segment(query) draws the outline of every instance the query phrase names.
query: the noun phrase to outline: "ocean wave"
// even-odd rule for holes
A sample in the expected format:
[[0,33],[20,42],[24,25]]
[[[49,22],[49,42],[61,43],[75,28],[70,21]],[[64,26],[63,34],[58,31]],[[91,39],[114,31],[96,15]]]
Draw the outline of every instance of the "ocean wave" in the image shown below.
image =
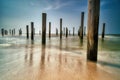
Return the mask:
[[11,46],[11,44],[0,44],[0,47],[7,47]]

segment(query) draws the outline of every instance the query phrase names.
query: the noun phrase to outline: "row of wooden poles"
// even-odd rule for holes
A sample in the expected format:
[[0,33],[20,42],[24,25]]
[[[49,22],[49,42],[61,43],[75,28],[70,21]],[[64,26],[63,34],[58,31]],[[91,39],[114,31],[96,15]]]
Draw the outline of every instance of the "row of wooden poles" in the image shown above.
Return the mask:
[[[83,33],[85,36],[85,33],[86,27],[82,27],[84,26],[84,12],[82,12],[81,15],[81,25],[78,31],[78,35],[82,40],[83,38]],[[6,29],[5,31],[2,27],[1,32],[2,36],[7,35],[8,35],[8,33],[13,36],[15,35],[15,28],[11,30],[10,28],[9,33]],[[35,34],[34,22],[31,22],[31,40],[34,40],[34,35],[32,34]],[[65,26],[63,31],[62,31],[62,35],[66,35],[64,36],[68,37],[68,33],[70,36],[71,34],[69,29],[69,33],[68,32],[68,28],[66,27],[65,29]],[[26,25],[26,29],[27,39],[29,39],[29,25]],[[102,39],[104,39],[105,29],[105,23],[103,23],[102,37]],[[49,22],[49,38],[51,38],[51,22]],[[22,34],[22,30],[20,27],[19,32],[20,37]],[[75,27],[73,27],[73,37],[75,34]],[[58,28],[56,28],[56,36],[58,36]],[[62,25],[62,19],[60,19],[60,25],[61,27]],[[60,31],[63,29],[60,27]],[[60,36],[60,40],[62,37],[63,36]],[[41,32],[38,33],[41,34]],[[83,32],[83,30],[84,30],[84,31]],[[43,34],[43,33],[42,32],[42,34]]]
[[[14,36],[16,32],[14,27],[14,29],[9,29],[9,31],[4,29],[3,27],[1,30],[1,32],[2,36],[10,34],[10,35]],[[19,31],[19,35],[22,35],[22,29],[20,27]]]
[[[93,61],[97,61],[98,44],[98,30],[99,22],[100,6],[100,0],[87,0],[89,1],[88,4],[89,2],[88,7],[88,26],[87,30],[88,28],[87,39],[87,59]],[[46,13],[42,13],[42,44],[45,45],[46,43],[46,25],[47,15]],[[84,24],[84,12],[82,12],[81,15],[81,25],[79,29],[79,36],[82,41],[83,39],[83,32],[84,32],[83,30],[84,26],[83,28]],[[35,23],[31,22],[31,40],[34,40],[34,36],[35,32],[34,24]],[[60,18],[60,41],[62,38],[62,18]],[[104,38],[105,30],[105,23],[103,23],[102,38],[102,39]],[[26,29],[27,35],[27,39],[29,39],[29,27],[27,24]],[[49,39],[51,36],[51,22],[49,22]],[[68,34],[68,28],[66,28],[66,38]],[[15,30],[16,29],[12,30],[12,33],[14,36],[15,32],[14,33]],[[56,27],[56,35],[58,35],[58,30]],[[75,28],[73,28],[73,34],[74,36],[74,32]],[[2,32],[3,35],[3,28],[1,32]],[[22,34],[22,31],[18,32],[20,33],[21,32]],[[64,30],[65,32],[65,29]]]
[[[81,15],[81,25],[78,31],[78,35],[82,40],[83,38],[83,33],[85,36],[85,33],[86,27],[82,27],[84,26],[84,12],[82,12]],[[68,37],[68,33],[70,36],[71,34],[69,29],[69,33],[68,32],[68,28],[67,27],[65,28],[64,26],[64,30],[60,33],[60,40],[62,37],[62,35],[66,35],[64,36]],[[32,34],[35,34],[34,22],[31,22],[31,40],[34,40],[34,35]],[[8,35],[8,30],[4,30],[2,27],[1,32],[2,36],[7,35]],[[26,25],[26,29],[27,39],[29,39],[29,25]],[[103,23],[102,37],[102,39],[104,39],[105,29],[105,23]],[[15,34],[15,27],[14,29],[10,30],[12,29],[9,30],[9,34],[14,36]],[[51,38],[51,22],[49,22],[49,38]],[[62,30],[62,26],[61,28],[62,24],[62,17],[60,20],[60,31]],[[19,31],[19,35],[22,35],[22,30],[20,27]],[[75,34],[75,27],[73,27],[73,37]],[[58,36],[58,28],[56,28],[56,36]],[[38,33],[41,34],[41,32]],[[83,30],[84,30],[84,31],[83,32]],[[43,33],[42,32],[42,34],[43,34]]]
[[[78,31],[78,35],[82,40],[83,38],[83,33],[85,36],[85,31],[86,27],[85,26],[83,30],[82,28],[84,27],[82,27],[84,22],[83,23],[84,19],[84,14],[83,13],[85,12],[82,12],[81,19],[81,26]],[[34,35],[32,35],[33,34],[35,34],[34,22],[31,22],[31,35],[31,40],[34,40]],[[68,28],[66,27],[65,29],[65,26],[63,32],[62,30],[62,35],[66,36],[67,39],[68,35],[71,35],[70,31],[70,29],[68,34]],[[26,35],[27,33],[26,38],[29,39],[29,25],[26,25]],[[8,35],[8,31],[3,29],[2,27],[1,32],[2,36],[7,35]],[[102,37],[102,39],[104,39],[105,27],[105,23],[103,23]],[[15,34],[15,29],[11,30],[10,28],[9,33],[10,35],[14,36]],[[51,22],[49,22],[49,38],[51,38]],[[22,34],[22,30],[20,27],[19,32],[19,36],[23,35]],[[73,27],[73,36],[75,35],[74,31],[75,33],[75,27]],[[58,36],[58,30],[56,27],[56,36]],[[41,32],[38,33],[41,34]],[[84,32],[82,31],[84,30]]]
[[[3,27],[1,30],[1,32],[2,36],[10,34],[8,35],[10,35],[14,36],[16,32],[15,29],[11,30],[11,28],[9,31],[4,29]],[[69,32],[67,27],[65,28],[64,26],[64,33],[62,30],[62,35],[66,36],[67,37],[68,35],[72,35],[71,34],[69,29]],[[28,38],[29,40],[29,25],[26,25],[27,40]],[[51,38],[51,22],[49,22],[49,38]],[[22,34],[22,29],[20,28],[18,32],[19,32],[19,36],[23,35]],[[75,34],[75,27],[73,27],[73,37]],[[56,36],[58,36],[58,28],[56,28]],[[34,22],[31,22],[31,26],[33,24],[34,26]],[[41,31],[39,31],[39,35],[41,35]],[[35,33],[35,27],[34,29],[34,35]],[[32,33],[32,32],[31,31],[31,33]],[[85,35],[85,32],[84,33]],[[79,34],[78,33],[78,35],[79,35]]]
[[[46,26],[47,14],[46,13],[42,13],[42,44],[44,44],[45,46],[46,42]],[[34,24],[35,23],[31,22],[31,40],[34,40]],[[63,36],[62,31],[62,18],[60,18],[60,39],[62,39],[62,34]],[[27,39],[29,39],[29,26],[27,24],[26,29],[27,35]],[[49,22],[49,38],[51,38],[51,22]],[[68,35],[68,28],[66,26],[66,38]],[[56,34],[58,37],[58,29],[56,27]],[[74,33],[75,29],[73,26],[73,37],[75,34]],[[65,27],[64,29],[64,36],[65,34]],[[69,33],[70,35],[70,32]]]

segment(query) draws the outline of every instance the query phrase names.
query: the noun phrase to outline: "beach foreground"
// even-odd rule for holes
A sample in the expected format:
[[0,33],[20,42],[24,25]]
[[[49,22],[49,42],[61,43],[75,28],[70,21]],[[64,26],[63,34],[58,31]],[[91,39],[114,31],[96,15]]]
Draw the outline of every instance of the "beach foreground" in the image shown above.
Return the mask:
[[[31,43],[30,45],[28,40],[26,43],[29,43],[27,44],[21,44],[11,45],[13,46],[6,45],[5,47],[1,47],[1,53],[0,64],[3,64],[1,65],[0,66],[0,80],[120,80],[119,75],[120,77],[119,71],[119,67],[118,70],[118,74],[113,68],[114,72],[108,68],[107,68],[108,70],[103,69],[104,66],[107,66],[105,65],[101,65],[99,60],[97,63],[91,62],[86,60],[86,50],[83,48],[86,44],[80,44],[78,45],[83,47],[80,47],[74,46],[70,47],[71,44],[73,44],[68,42],[71,42],[69,41],[63,40],[63,42],[57,42],[56,38],[55,40],[54,38],[53,41],[49,40],[48,41],[46,46],[42,46],[33,42]],[[74,45],[77,44],[76,42]],[[69,43],[69,45],[67,44]]]

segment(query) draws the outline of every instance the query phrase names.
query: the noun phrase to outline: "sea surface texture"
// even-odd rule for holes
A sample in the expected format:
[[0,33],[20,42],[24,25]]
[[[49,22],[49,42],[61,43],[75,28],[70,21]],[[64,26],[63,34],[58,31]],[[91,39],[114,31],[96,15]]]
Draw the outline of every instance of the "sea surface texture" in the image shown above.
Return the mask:
[[86,58],[87,52],[87,39],[88,38],[84,37],[82,42],[78,36],[69,36],[67,39],[64,35],[62,40],[60,40],[60,38],[56,36],[52,36],[50,40],[47,36],[46,41],[46,45],[42,45],[41,42],[41,35],[36,35],[34,41],[31,41],[29,38],[27,41],[26,36],[22,35],[24,36],[3,36],[5,37],[0,36],[0,80],[120,80],[120,36],[108,35],[106,35],[104,40],[101,39],[101,36],[99,36],[98,49],[98,60],[96,63],[94,62],[87,61],[87,56]]

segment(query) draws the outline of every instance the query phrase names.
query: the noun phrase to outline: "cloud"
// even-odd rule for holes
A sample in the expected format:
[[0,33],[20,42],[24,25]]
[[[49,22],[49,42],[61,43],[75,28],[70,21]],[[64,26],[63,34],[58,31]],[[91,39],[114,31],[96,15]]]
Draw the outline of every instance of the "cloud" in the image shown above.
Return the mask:
[[72,2],[68,1],[70,2],[60,2],[60,0],[56,0],[52,3],[48,1],[47,2],[48,6],[43,9],[46,10],[56,10],[64,7],[72,4]]

